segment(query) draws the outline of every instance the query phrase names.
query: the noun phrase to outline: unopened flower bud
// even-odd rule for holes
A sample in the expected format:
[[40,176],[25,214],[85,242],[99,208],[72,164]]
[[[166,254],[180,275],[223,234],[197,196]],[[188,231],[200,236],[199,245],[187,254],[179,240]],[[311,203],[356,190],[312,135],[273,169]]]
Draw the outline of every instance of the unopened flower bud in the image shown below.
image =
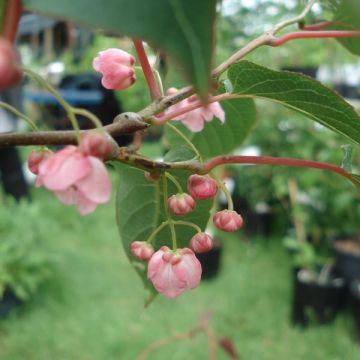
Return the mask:
[[216,227],[221,230],[228,232],[232,232],[236,231],[241,228],[242,224],[243,224],[243,220],[240,214],[233,210],[223,210],[216,213],[213,218],[213,222]]
[[170,210],[173,214],[179,215],[183,215],[193,211],[194,207],[195,208],[196,204],[195,200],[188,194],[184,193],[179,193],[181,194],[172,195],[168,200],[168,206]]
[[111,153],[112,150],[110,142],[106,137],[106,136],[98,133],[92,132],[86,132],[82,137],[79,146],[79,151],[83,153],[84,155],[88,156],[92,156],[96,157],[100,159],[104,159],[107,155]]
[[203,176],[195,174],[189,177],[188,182],[188,190],[191,195],[194,199],[207,199],[215,196],[217,192],[218,188],[216,181],[208,175]]
[[134,83],[136,79],[135,73],[133,66],[135,62],[135,58],[126,52],[120,49],[114,48],[110,48],[106,50],[99,52],[98,56],[93,60],[93,66],[95,70],[103,74],[102,80],[102,84],[105,88],[110,89],[114,89],[118,90],[125,89],[130,86]]
[[141,260],[146,261],[147,261],[151,258],[154,253],[154,250],[151,244],[148,243],[143,241],[136,241],[131,244],[131,250],[132,254]]
[[31,172],[36,175],[40,174],[39,173],[39,167],[40,163],[50,156],[53,153],[50,151],[46,151],[48,150],[42,151],[34,150],[29,154],[28,161],[28,167]]
[[213,239],[207,234],[203,232],[199,232],[191,238],[190,242],[190,246],[195,252],[200,253],[206,252],[211,250],[213,247]]

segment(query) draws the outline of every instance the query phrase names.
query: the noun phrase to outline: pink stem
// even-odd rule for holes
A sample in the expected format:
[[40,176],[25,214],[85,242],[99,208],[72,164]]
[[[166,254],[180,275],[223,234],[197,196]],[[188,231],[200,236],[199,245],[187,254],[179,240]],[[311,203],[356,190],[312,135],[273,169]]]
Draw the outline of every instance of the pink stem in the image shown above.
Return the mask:
[[272,40],[267,44],[274,47],[279,46],[289,41],[298,39],[317,38],[341,38],[360,37],[360,31],[339,31],[302,31],[289,33],[282,36],[278,38]]
[[208,173],[214,168],[220,165],[227,164],[251,164],[274,165],[280,166],[301,167],[314,168],[321,169],[336,173],[348,179],[353,180],[351,175],[342,168],[332,164],[319,162],[316,161],[288,158],[265,156],[237,156],[219,156],[212,159],[207,162],[202,169],[202,173]]
[[21,0],[9,0],[8,3],[6,14],[5,22],[3,30],[3,37],[11,42],[14,42],[16,35],[19,20],[21,15],[22,9],[22,7]]
[[141,66],[148,86],[150,91],[151,98],[154,100],[159,100],[162,96],[160,89],[155,79],[152,69],[150,65],[141,40],[133,40],[134,44],[139,60]]
[[[195,101],[189,105],[185,106],[180,109],[173,111],[163,116],[158,118],[155,120],[153,120],[152,125],[155,126],[161,125],[179,116],[201,107],[206,106],[206,105],[198,100]],[[209,99],[207,104],[213,103],[214,102],[238,98],[238,96],[227,93],[226,93],[218,95],[214,96],[213,96]]]

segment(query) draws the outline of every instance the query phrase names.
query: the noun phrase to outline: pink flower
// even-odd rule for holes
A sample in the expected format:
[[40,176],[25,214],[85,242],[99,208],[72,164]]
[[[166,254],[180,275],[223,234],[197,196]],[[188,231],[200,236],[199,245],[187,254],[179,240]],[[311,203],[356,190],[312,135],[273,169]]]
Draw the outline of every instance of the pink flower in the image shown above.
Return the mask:
[[106,136],[99,133],[93,132],[86,132],[82,137],[79,146],[79,151],[83,153],[84,155],[93,156],[98,158],[103,159],[110,154],[112,150],[110,142],[106,137]]
[[154,253],[154,250],[151,244],[146,243],[148,242],[140,241],[134,241],[131,245],[131,250],[132,254],[141,260],[146,261],[147,261],[151,258]]
[[178,296],[188,289],[196,288],[201,280],[202,269],[199,261],[192,250],[188,248],[178,249],[174,252],[164,245],[151,258],[148,265],[148,277],[158,292],[170,298],[174,298]]
[[203,232],[199,232],[191,238],[190,242],[190,246],[195,252],[200,253],[210,251],[213,247],[213,239],[207,234]]
[[135,61],[134,57],[122,50],[115,48],[110,48],[106,50],[99,52],[98,56],[93,60],[93,66],[96,71],[100,72],[103,76],[102,80],[102,84],[105,88],[110,89],[114,89],[118,90],[125,89],[130,86],[134,83],[136,79],[135,72],[133,68]]
[[173,195],[169,198],[168,199],[168,206],[170,210],[173,214],[179,215],[183,215],[193,211],[196,205],[195,200],[188,194],[184,193],[180,193],[180,194]]
[[84,154],[77,146],[68,146],[61,150],[48,156],[45,160],[40,163],[36,185],[45,187],[54,192],[60,201],[68,205],[77,204],[80,213],[84,215],[94,211],[98,204],[109,202],[111,191],[111,186],[108,174],[102,161],[96,157]]
[[240,214],[233,210],[223,210],[221,211],[216,213],[213,218],[213,222],[216,227],[221,230],[228,232],[232,232],[236,231],[241,228],[242,224],[243,224],[243,220]]
[[5,39],[0,39],[0,90],[5,89],[20,82],[22,75],[22,71],[20,67],[18,57],[12,44],[12,43]]
[[189,177],[188,182],[188,190],[191,195],[194,199],[207,199],[215,196],[217,192],[218,188],[216,181],[208,175],[203,176],[195,174]]
[[[218,102],[214,102],[205,106],[195,109],[183,114],[176,117],[172,120],[180,120],[190,131],[195,132],[200,132],[204,127],[205,121],[209,122],[213,120],[214,116],[224,123],[225,119],[225,115],[224,111],[221,106]],[[176,111],[181,109],[192,104],[196,101],[198,101],[198,96],[192,96],[170,107],[167,111],[168,112]],[[176,88],[170,88],[167,92],[168,95],[172,95],[176,92]]]
[[40,151],[34,150],[29,154],[28,161],[28,167],[31,172],[36,175],[38,175],[39,171],[39,166],[41,162],[42,162],[52,154],[52,152],[50,151]]

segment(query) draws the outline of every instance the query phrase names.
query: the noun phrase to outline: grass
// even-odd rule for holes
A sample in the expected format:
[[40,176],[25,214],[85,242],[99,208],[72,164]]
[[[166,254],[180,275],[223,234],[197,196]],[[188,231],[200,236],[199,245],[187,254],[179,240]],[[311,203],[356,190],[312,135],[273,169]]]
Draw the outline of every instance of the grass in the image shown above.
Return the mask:
[[[153,341],[167,336],[174,331],[186,331],[196,324],[200,315],[208,310],[213,312],[211,324],[217,336],[228,336],[233,340],[242,359],[249,360],[344,360],[355,360],[360,358],[360,348],[354,341],[354,330],[351,317],[346,314],[339,316],[333,324],[304,330],[292,327],[289,322],[291,295],[291,280],[289,259],[278,240],[246,239],[235,236],[226,239],[222,270],[216,280],[204,282],[195,290],[189,291],[175,301],[159,296],[147,310],[143,306],[146,294],[139,280],[124,255],[115,224],[113,204],[102,206],[93,214],[86,217],[79,216],[76,211],[57,202],[52,194],[37,190],[34,194],[34,201],[39,201],[44,210],[42,220],[47,223],[49,247],[59,258],[54,279],[42,287],[35,298],[7,319],[0,322],[0,360],[45,360],[49,359],[106,360],[119,359],[132,360]],[[207,342],[203,334],[194,339],[171,344],[153,353],[148,359],[192,360],[207,358]],[[226,355],[219,350],[218,359],[227,359]]]

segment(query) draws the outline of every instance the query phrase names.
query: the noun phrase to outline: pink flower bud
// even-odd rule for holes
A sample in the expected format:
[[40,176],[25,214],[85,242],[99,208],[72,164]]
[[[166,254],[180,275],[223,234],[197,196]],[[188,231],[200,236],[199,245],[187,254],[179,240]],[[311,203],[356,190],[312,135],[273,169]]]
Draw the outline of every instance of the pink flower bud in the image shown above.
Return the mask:
[[141,260],[146,261],[147,261],[151,258],[154,253],[154,250],[151,244],[148,243],[143,241],[136,241],[131,244],[131,250],[132,254]]
[[193,250],[198,253],[200,253],[210,251],[213,247],[213,239],[207,234],[203,232],[200,232],[193,236],[190,241],[190,245]]
[[188,248],[178,249],[174,252],[164,245],[151,258],[148,265],[148,277],[158,292],[170,298],[174,298],[178,296],[188,289],[196,288],[201,280],[202,269],[199,261],[192,250]]
[[190,176],[188,180],[188,190],[191,195],[194,199],[207,199],[215,196],[217,192],[218,187],[214,179],[207,175],[203,176],[195,174]]
[[28,158],[28,167],[31,172],[36,175],[40,174],[39,173],[39,167],[40,163],[50,156],[53,153],[50,151],[42,151],[32,150]]
[[22,71],[19,65],[18,57],[12,44],[12,43],[5,39],[0,39],[0,90],[5,89],[20,82],[22,75]]
[[189,194],[183,193],[179,193],[181,194],[172,195],[168,200],[168,206],[170,210],[173,214],[179,215],[183,215],[193,211],[196,205],[195,201]]
[[98,56],[93,60],[93,66],[96,71],[100,72],[103,76],[102,80],[102,84],[105,88],[110,89],[114,89],[118,90],[125,89],[134,83],[136,79],[135,72],[133,68],[135,61],[134,57],[122,50],[115,48],[110,48],[104,51],[99,52]]
[[92,156],[96,157],[100,159],[104,159],[108,154],[110,154],[112,150],[110,142],[105,136],[98,133],[92,132],[86,132],[82,137],[79,146],[79,151],[83,153],[86,156]]
[[242,224],[243,224],[243,220],[240,214],[233,210],[223,210],[221,211],[216,213],[213,218],[214,225],[219,229],[228,232],[232,232],[236,231],[241,228]]
[[151,173],[149,172],[145,172],[144,175],[147,180],[152,181],[158,181],[160,178],[160,174]]

